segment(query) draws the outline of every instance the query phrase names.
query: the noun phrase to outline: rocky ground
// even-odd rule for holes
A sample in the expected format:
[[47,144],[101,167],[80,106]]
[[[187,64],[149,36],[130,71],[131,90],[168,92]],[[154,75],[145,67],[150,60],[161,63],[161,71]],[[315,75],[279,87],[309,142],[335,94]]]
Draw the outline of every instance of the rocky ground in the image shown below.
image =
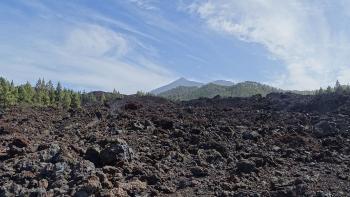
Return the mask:
[[154,97],[129,97],[101,106],[86,106],[81,109],[68,111],[51,108],[12,107],[0,113],[0,196],[190,196],[350,196],[350,96],[338,94],[315,96],[302,96],[290,94],[271,94],[266,97],[201,99],[177,103]]

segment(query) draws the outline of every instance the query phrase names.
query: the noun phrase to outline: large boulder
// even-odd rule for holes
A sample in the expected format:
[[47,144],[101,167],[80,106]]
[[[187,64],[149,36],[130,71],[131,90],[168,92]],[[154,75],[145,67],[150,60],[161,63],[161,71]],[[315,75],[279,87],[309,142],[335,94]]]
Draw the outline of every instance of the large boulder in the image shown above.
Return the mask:
[[209,171],[205,168],[200,167],[196,166],[197,167],[194,167],[190,169],[193,176],[198,178],[201,177],[205,177],[209,175],[208,172]]
[[242,138],[245,140],[258,140],[260,138],[260,134],[258,132],[254,131],[245,131],[244,133],[243,131]]
[[134,152],[133,151],[124,140],[118,139],[117,139],[106,146],[100,153],[100,161],[102,165],[116,165],[121,163],[128,162],[132,160],[134,156]]
[[100,164],[100,153],[101,151],[99,146],[91,146],[93,147],[89,147],[86,151],[84,158],[87,160],[91,161],[92,162],[97,166],[101,165]]
[[61,147],[57,144],[51,144],[49,148],[41,151],[40,150],[39,155],[40,161],[45,162],[53,162],[57,156],[61,153]]
[[244,159],[240,160],[237,164],[237,172],[240,173],[249,173],[257,171],[256,164],[252,161]]
[[11,145],[15,146],[19,148],[23,148],[28,147],[30,143],[29,142],[27,139],[20,137],[15,137],[17,138],[13,139],[12,143],[9,145]]
[[124,106],[124,109],[127,110],[136,110],[142,107],[142,105],[138,103],[132,102],[128,102],[130,103],[126,103]]
[[164,118],[165,119],[162,119],[155,121],[155,124],[159,127],[163,129],[172,129],[174,128],[174,124],[173,120]]
[[339,133],[339,129],[337,128],[335,123],[329,121],[323,120],[315,124],[315,126],[314,133],[316,137],[327,137],[337,135],[335,134]]

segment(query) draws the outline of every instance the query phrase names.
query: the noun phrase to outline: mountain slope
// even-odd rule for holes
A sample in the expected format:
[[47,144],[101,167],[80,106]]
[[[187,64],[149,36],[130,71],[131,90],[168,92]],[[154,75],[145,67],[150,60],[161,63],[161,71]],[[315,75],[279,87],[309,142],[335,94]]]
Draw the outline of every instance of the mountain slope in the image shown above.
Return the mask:
[[227,86],[231,86],[235,84],[231,81],[223,80],[215,80],[217,81],[210,82],[210,83],[218,85]]
[[267,94],[274,92],[283,92],[283,90],[279,89],[266,85],[254,82],[246,81],[247,82],[238,83],[231,86],[227,86],[219,85],[211,83],[204,85],[200,87],[187,87],[181,86],[167,91],[159,94],[159,96],[174,100],[189,100],[198,98],[203,97],[211,98],[217,95],[224,97],[246,97],[251,96],[256,94],[260,94],[264,96]]
[[188,80],[184,78],[179,78],[179,79],[169,84],[156,89],[151,91],[150,93],[157,95],[164,92],[168,91],[172,89],[177,88],[181,86],[182,87],[199,87],[203,85],[203,83],[192,81]]

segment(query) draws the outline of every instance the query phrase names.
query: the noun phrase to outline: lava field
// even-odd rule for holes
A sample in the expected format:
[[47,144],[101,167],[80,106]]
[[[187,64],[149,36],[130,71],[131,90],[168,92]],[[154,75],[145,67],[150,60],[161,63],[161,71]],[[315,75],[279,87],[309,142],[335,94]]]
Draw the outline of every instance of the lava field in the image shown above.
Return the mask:
[[77,109],[66,110],[50,107],[12,107],[0,112],[0,196],[75,196],[79,197],[92,196],[100,197],[115,196],[308,196],[350,196],[350,95],[338,94],[334,93],[314,96],[305,96],[288,93],[273,93],[265,97],[257,96],[246,98],[226,98],[200,99],[182,102],[175,102],[152,96],[128,96],[123,99],[101,105],[90,105]]

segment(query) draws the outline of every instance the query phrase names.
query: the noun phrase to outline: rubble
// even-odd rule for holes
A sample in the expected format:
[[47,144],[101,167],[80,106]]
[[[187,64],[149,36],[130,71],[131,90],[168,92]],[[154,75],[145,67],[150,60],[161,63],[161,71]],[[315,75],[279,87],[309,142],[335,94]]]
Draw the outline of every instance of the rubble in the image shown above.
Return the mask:
[[347,196],[350,192],[350,114],[350,95],[329,95],[307,96],[273,93],[265,97],[200,99],[182,102],[175,102],[156,97],[146,96],[142,97],[128,96],[107,105],[84,106],[73,113],[62,109],[33,107],[12,107],[3,112],[0,118],[0,196],[175,196]]

